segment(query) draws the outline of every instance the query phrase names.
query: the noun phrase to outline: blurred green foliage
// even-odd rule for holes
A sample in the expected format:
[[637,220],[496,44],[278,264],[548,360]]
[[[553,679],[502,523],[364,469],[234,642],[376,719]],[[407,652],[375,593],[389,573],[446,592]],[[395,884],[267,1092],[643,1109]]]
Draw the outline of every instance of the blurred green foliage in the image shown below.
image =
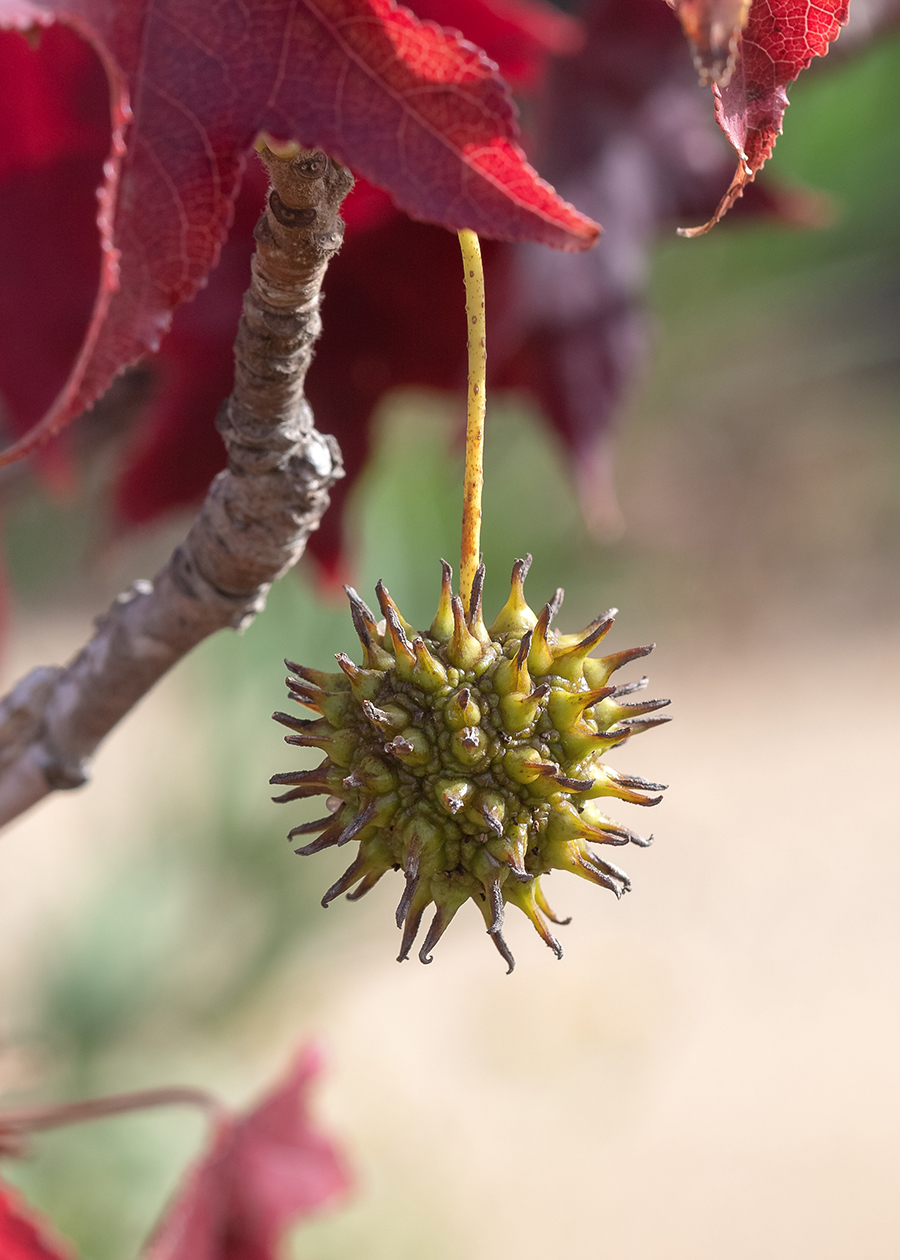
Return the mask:
[[[504,400],[493,409],[488,429],[484,547],[488,570],[486,606],[498,606],[513,557],[531,549],[535,558],[528,589],[538,605],[560,584],[570,588],[563,620],[579,623],[613,602],[625,608],[628,641],[643,641],[657,623],[691,628],[734,598],[739,614],[782,577],[793,594],[812,570],[827,584],[842,578],[878,612],[890,565],[896,574],[900,435],[896,421],[900,296],[900,43],[896,39],[797,85],[772,174],[829,191],[837,219],[828,231],[802,232],[763,225],[722,228],[698,243],[671,239],[659,248],[651,289],[658,330],[655,363],[623,434],[620,481],[630,533],[604,546],[587,538],[556,444],[533,414]],[[343,601],[317,591],[308,568],[273,589],[267,611],[243,636],[221,635],[203,645],[166,685],[182,690],[207,752],[189,793],[180,783],[160,792],[155,813],[136,817],[129,843],[56,939],[47,941],[30,1026],[11,1030],[16,1039],[46,1047],[59,1096],[159,1082],[158,1064],[179,1061],[179,1046],[190,1045],[194,1063],[237,1043],[261,991],[287,969],[304,967],[322,933],[336,931],[316,903],[341,866],[341,855],[298,861],[283,836],[300,817],[269,805],[268,775],[297,763],[268,716],[283,705],[281,657],[328,668],[337,650],[354,651],[355,641]],[[352,518],[359,545],[357,586],[366,599],[381,576],[412,623],[429,623],[439,588],[439,557],[457,555],[462,454],[454,445],[456,403],[408,394],[385,411],[375,457],[356,494]],[[156,1115],[110,1121],[40,1138],[38,1159],[8,1172],[77,1244],[83,1260],[117,1260],[132,1255],[198,1135],[192,1117]],[[48,502],[36,489],[18,496],[8,512],[6,547],[13,584],[26,604],[75,590],[97,529],[94,504]],[[314,1260],[353,1254],[359,1260],[437,1254],[426,1220],[380,1222],[377,1208],[313,1226],[301,1252]],[[376,947],[394,947],[386,925]],[[859,556],[876,559],[859,577]]]

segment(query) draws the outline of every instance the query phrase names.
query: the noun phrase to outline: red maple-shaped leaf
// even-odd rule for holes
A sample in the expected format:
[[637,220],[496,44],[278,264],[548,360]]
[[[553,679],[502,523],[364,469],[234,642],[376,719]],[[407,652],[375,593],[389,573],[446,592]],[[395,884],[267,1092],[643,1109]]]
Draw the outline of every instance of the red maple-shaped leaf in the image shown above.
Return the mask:
[[684,235],[693,236],[707,231],[725,215],[770,156],[782,127],[784,111],[789,103],[786,88],[807,67],[815,56],[825,56],[848,18],[848,0],[753,0],[747,24],[739,43],[736,65],[726,85],[714,87],[716,119],[738,156],[738,168],[712,219],[701,227],[684,231]]
[[244,1117],[219,1119],[208,1151],[191,1172],[148,1243],[142,1260],[275,1260],[277,1247],[288,1227],[347,1192],[350,1175],[334,1145],[310,1124],[307,1106],[308,1087],[320,1068],[317,1054],[309,1048],[301,1054],[283,1082]]
[[505,84],[479,49],[387,0],[278,0],[250,7],[233,0],[215,6],[178,0],[0,0],[0,26],[22,29],[63,19],[84,34],[98,49],[110,77],[113,130],[99,219],[104,255],[97,301],[79,359],[62,393],[32,433],[0,461],[19,456],[61,428],[102,394],[117,371],[158,345],[175,308],[203,285],[226,236],[247,153],[260,129],[322,149],[390,191],[398,204],[416,217],[504,238],[534,240],[572,251],[589,247],[597,237],[598,227],[558,197],[528,164],[516,142],[515,113]]
[[72,1254],[59,1243],[51,1239],[48,1227],[42,1222],[38,1222],[17,1194],[8,1187],[0,1184],[0,1259],[5,1260],[72,1260]]

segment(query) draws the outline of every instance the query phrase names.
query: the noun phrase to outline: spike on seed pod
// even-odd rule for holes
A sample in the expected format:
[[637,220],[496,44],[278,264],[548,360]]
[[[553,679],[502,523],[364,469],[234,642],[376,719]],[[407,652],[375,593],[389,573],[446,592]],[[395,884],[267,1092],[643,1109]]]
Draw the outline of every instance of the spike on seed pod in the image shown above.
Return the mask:
[[349,844],[358,846],[352,862],[323,898],[324,905],[343,894],[355,901],[392,869],[405,875],[396,917],[402,933],[399,959],[409,958],[428,907],[435,908],[418,954],[425,964],[465,900],[473,900],[482,912],[491,939],[511,971],[515,962],[502,932],[506,907],[519,909],[558,957],[563,951],[549,925],[567,923],[552,913],[540,884],[544,874],[563,869],[621,896],[631,887],[626,874],[597,853],[597,846],[646,845],[651,841],[600,812],[598,802],[606,798],[651,805],[663,786],[613,769],[600,759],[611,749],[668,718],[654,714],[664,701],[626,702],[647,680],[612,687],[608,681],[615,671],[650,651],[641,647],[598,658],[590,655],[613,624],[607,613],[578,635],[560,635],[551,625],[561,603],[560,591],[536,617],[525,601],[524,583],[531,557],[514,564],[509,599],[488,631],[482,617],[483,566],[477,570],[468,611],[452,591],[450,567],[444,563],[438,611],[428,631],[419,634],[404,620],[382,582],[376,587],[384,628],[352,587],[347,592],[364,659],[362,667],[339,653],[339,673],[330,674],[289,663],[289,697],[319,715],[310,719],[276,712],[290,743],[320,747],[326,758],[317,768],[274,775],[272,782],[289,788],[277,801],[294,801],[321,794],[328,798],[328,815],[292,828],[289,837],[313,837],[296,852],[306,855]]
[[532,563],[532,556],[528,554],[522,559],[517,559],[513,567],[510,598],[490,627],[490,635],[495,639],[501,639],[508,635],[520,639],[525,632],[533,628],[536,618],[526,601],[524,595],[524,582]]
[[480,664],[485,653],[484,647],[470,631],[467,625],[461,599],[456,595],[451,602],[454,624],[453,632],[446,646],[447,660],[455,667],[464,671],[474,671],[476,665]]
[[450,638],[453,632],[454,622],[452,607],[452,568],[446,561],[442,560],[442,583],[438,609],[429,631],[430,638],[440,643],[446,643]]
[[554,611],[553,604],[549,601],[544,607],[534,626],[528,654],[528,666],[532,674],[540,677],[551,672],[553,664],[553,652],[550,639],[550,626]]

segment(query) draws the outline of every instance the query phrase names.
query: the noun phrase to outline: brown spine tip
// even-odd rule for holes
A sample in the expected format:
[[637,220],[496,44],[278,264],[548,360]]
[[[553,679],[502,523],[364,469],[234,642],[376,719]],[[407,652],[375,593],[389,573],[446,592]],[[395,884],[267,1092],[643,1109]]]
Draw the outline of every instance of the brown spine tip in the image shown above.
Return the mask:
[[362,830],[377,818],[379,803],[377,799],[373,799],[359,812],[343,830],[337,842],[339,848],[357,837]]
[[385,615],[387,629],[394,651],[395,658],[405,657],[410,668],[415,662],[415,655],[410,642],[405,632],[395,609],[392,605],[388,605]]
[[549,673],[553,665],[553,653],[549,643],[548,635],[553,613],[551,604],[547,603],[542,610],[533,629],[533,635],[528,658],[529,669],[532,674],[539,675]]
[[405,887],[395,914],[397,927],[400,928],[407,917],[416,891],[419,884],[418,874],[420,853],[418,848],[411,848],[408,854],[405,871]]
[[415,631],[403,617],[399,609],[390,596],[383,582],[380,579],[375,588],[380,608],[385,619],[389,621],[388,609],[393,610],[394,617],[406,636],[415,637]]
[[369,892],[378,883],[384,871],[372,871],[367,874],[357,888],[350,891],[345,895],[348,901],[355,902],[359,900]]
[[370,611],[350,586],[344,587],[350,601],[352,623],[363,648],[368,651],[372,646],[372,635],[376,633],[374,619]]
[[485,566],[482,561],[476,569],[472,584],[467,619],[470,626],[481,620],[483,588],[486,570]]
[[293,699],[316,711],[321,712],[321,705],[327,695],[323,690],[310,684],[302,683],[295,679],[288,677],[285,681]]
[[629,775],[617,773],[614,780],[623,787],[647,791],[664,792],[668,789],[668,785],[649,781],[640,776]]
[[489,936],[503,959],[507,964],[507,975],[511,974],[515,967],[515,960],[501,932],[499,930],[495,932],[489,932]]
[[322,766],[313,769],[278,773],[272,776],[268,782],[272,785],[320,784],[323,791],[330,791],[330,786],[327,776],[328,764],[327,760]]
[[671,715],[661,715],[656,717],[636,718],[627,718],[617,723],[615,727],[606,732],[607,736],[621,735],[623,738],[646,731],[665,724],[672,720]]
[[358,855],[354,861],[343,874],[328,890],[322,899],[321,903],[324,909],[335,899],[343,893],[348,891],[362,876],[366,865],[366,860],[362,855]]
[[578,645],[579,650],[589,651],[606,635],[613,624],[618,611],[617,609],[609,609],[603,614],[596,618],[586,630],[583,637]]
[[328,828],[318,837],[309,843],[294,850],[295,853],[301,856],[311,856],[328,848],[338,845],[342,829],[341,824],[332,819]]
[[631,891],[631,881],[628,875],[623,871],[612,863],[596,854],[591,854],[591,862],[612,878],[620,881],[624,892]]
[[552,777],[557,784],[566,791],[578,793],[588,791],[594,784],[594,780],[581,780],[573,778],[561,774],[557,774]]
[[529,629],[522,637],[515,659],[518,672],[527,671],[526,664],[532,641],[533,635],[533,630]]
[[620,824],[613,825],[605,824],[599,829],[603,834],[602,840],[599,834],[591,837],[591,842],[608,844],[614,847],[620,847],[627,844],[632,843],[639,847],[649,847],[653,842],[654,836],[644,837],[627,827]]
[[646,674],[638,680],[608,689],[607,693],[610,698],[616,699],[642,691],[646,689],[649,683],[649,679]]
[[425,907],[423,906],[417,909],[413,908],[407,916],[404,925],[400,952],[397,958],[398,962],[406,961],[413,944],[417,935]]
[[433,951],[440,939],[449,921],[440,906],[436,908],[435,914],[418,955],[420,962],[427,965],[433,961]]
[[382,614],[387,617],[387,607],[394,607],[393,602],[386,587],[380,578],[375,587],[376,594]]
[[363,671],[345,653],[341,652],[336,654],[335,658],[340,668],[352,683],[357,681],[363,677]]
[[619,878],[615,878],[609,873],[608,864],[604,863],[598,858],[588,858],[580,855],[575,858],[576,863],[585,873],[591,881],[612,891],[619,900],[623,894],[630,889],[630,882],[625,875],[619,871]]
[[373,613],[366,603],[352,586],[344,585],[343,589],[347,595],[352,607],[358,609],[361,615],[373,626],[375,625],[375,618]]
[[315,724],[315,720],[304,719],[279,711],[272,713],[272,719],[284,726],[295,732],[302,732],[308,727]]
[[667,698],[663,699],[657,699],[634,703],[629,703],[618,706],[621,712],[630,716],[637,717],[667,707],[671,704],[671,700]]
[[292,840],[298,836],[312,834],[334,824],[334,816],[330,814],[324,817],[297,825],[290,830],[287,837],[288,840]]

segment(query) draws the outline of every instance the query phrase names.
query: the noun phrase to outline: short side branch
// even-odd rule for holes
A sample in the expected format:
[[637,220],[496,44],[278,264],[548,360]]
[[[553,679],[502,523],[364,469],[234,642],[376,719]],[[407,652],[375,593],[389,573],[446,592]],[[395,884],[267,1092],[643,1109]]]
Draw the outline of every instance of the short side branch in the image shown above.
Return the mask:
[[235,345],[236,373],[233,395],[222,406],[217,422],[228,452],[228,468],[215,478],[187,536],[152,582],[136,581],[98,621],[93,637],[67,666],[32,670],[0,703],[0,825],[6,824],[53,790],[76,787],[87,781],[90,759],[105,735],[173,664],[204,638],[222,627],[244,628],[263,607],[271,584],[297,562],[328,504],[328,488],[343,472],[335,439],[317,433],[303,390],[315,340],[321,329],[319,309],[323,276],[344,235],[338,207],[352,185],[351,174],[319,151],[302,151],[294,158],[280,158],[264,150],[273,187],[257,228],[253,272]]

